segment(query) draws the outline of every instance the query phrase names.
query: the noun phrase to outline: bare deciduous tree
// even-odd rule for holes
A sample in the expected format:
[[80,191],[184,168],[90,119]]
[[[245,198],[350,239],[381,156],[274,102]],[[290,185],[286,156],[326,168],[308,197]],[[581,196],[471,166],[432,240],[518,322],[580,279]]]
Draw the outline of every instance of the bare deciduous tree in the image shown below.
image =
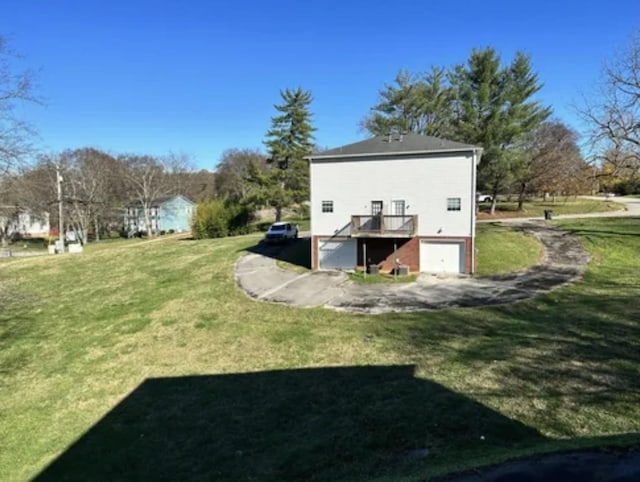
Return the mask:
[[0,177],[11,173],[24,162],[25,157],[33,151],[31,140],[35,133],[29,124],[15,116],[16,105],[21,102],[40,102],[33,92],[33,84],[34,72],[28,69],[20,70],[18,63],[20,58],[9,46],[5,38],[0,35]]
[[604,66],[602,85],[593,100],[584,99],[584,106],[579,112],[591,127],[589,133],[595,160],[609,162],[616,170],[631,170],[636,173],[640,171],[640,29],[633,34],[630,45],[618,54],[613,61]]
[[154,235],[151,219],[151,210],[162,197],[181,193],[179,179],[181,174],[187,171],[188,167],[185,163],[185,159],[181,156],[169,156],[160,158],[144,155],[125,155],[118,158],[123,165],[123,177],[131,197],[138,205],[143,213],[146,228],[149,238]]
[[585,175],[586,166],[577,143],[578,137],[577,133],[560,121],[552,121],[544,123],[530,134],[525,145],[524,154],[516,180],[519,195],[518,200],[518,209],[522,211],[525,195],[533,192],[574,194],[582,188]]
[[250,188],[250,184],[248,181],[252,164],[262,167],[266,167],[266,156],[254,149],[229,149],[223,152],[216,171],[216,189],[217,193],[220,197],[234,201],[239,201],[247,198]]
[[83,148],[66,151],[59,155],[56,161],[62,172],[64,180],[64,202],[69,222],[79,239],[85,244],[88,240],[88,231],[93,229],[96,240],[100,240],[101,221],[107,218],[113,207],[115,201],[114,188],[119,170],[119,163],[110,155],[94,148]]
[[2,221],[2,244],[7,243],[8,225],[13,222],[21,208],[21,194],[17,170],[23,163],[27,155],[33,152],[31,141],[34,135],[33,129],[24,121],[18,118],[15,114],[16,107],[21,102],[39,102],[33,93],[33,72],[26,69],[20,71],[19,64],[20,58],[9,46],[5,38],[0,35],[0,207],[0,217]]

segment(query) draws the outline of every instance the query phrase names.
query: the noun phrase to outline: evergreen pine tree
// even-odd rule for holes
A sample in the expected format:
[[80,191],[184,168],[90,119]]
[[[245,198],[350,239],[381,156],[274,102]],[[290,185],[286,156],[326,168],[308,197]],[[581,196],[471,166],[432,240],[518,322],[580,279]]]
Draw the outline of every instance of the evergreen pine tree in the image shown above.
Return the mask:
[[313,97],[310,92],[298,88],[294,90],[288,89],[281,91],[283,103],[274,107],[280,113],[271,119],[272,125],[266,135],[265,144],[269,153],[268,163],[271,167],[267,175],[260,177],[262,187],[260,191],[264,202],[275,209],[277,222],[281,219],[282,209],[293,203],[302,202],[309,199],[309,171],[308,164],[304,157],[310,155],[313,149],[313,133],[315,129],[311,123],[311,115],[309,107]]
[[533,100],[532,96],[542,88],[537,76],[532,70],[529,57],[519,52],[508,67],[502,69],[500,59],[493,48],[473,51],[466,65],[457,66],[451,76],[451,81],[456,93],[454,106],[456,118],[455,124],[457,140],[482,146],[484,150],[478,174],[479,184],[493,194],[492,214],[495,209],[496,195],[507,189],[513,179],[514,173],[521,171],[524,159],[523,144],[527,134],[539,126],[551,113],[550,109]]

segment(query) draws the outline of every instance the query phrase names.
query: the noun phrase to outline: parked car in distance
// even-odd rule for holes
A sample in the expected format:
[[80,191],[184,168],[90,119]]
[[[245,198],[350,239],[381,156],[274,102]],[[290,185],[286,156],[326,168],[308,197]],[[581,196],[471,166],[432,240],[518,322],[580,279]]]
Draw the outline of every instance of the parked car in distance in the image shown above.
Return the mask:
[[276,222],[271,225],[265,235],[264,240],[268,243],[272,243],[283,242],[289,240],[298,238],[298,226],[289,222]]
[[492,202],[493,198],[491,195],[478,192],[476,195],[477,195],[477,202],[481,203],[486,202]]

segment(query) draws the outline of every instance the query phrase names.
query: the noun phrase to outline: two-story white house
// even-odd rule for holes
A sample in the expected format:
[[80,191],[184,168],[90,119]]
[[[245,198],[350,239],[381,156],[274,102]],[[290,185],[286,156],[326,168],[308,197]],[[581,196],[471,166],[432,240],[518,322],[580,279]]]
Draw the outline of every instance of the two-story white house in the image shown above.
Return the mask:
[[410,272],[456,273],[474,273],[475,204],[476,168],[482,153],[481,147],[416,134],[380,136],[310,156],[312,263],[313,269],[353,269],[375,264],[382,270],[390,271],[398,264],[409,266]]
[[183,196],[179,195],[175,196],[164,196],[157,199],[149,206],[149,218],[150,226],[146,226],[146,221],[144,208],[140,201],[135,201],[129,204],[125,207],[124,220],[124,226],[129,232],[146,231],[150,229],[155,232],[166,231],[173,230],[177,232],[184,232],[190,230],[191,222],[196,209],[195,203]]

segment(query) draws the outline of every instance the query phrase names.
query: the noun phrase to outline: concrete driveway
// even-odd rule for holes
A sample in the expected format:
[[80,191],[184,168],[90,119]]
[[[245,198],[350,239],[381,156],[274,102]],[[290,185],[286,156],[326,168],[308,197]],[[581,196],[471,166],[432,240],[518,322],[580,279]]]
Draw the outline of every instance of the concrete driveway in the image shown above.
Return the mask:
[[[416,282],[403,284],[373,284],[367,285],[351,282],[346,274],[341,272],[309,272],[302,274],[279,268],[276,263],[274,252],[250,253],[241,257],[236,264],[236,276],[239,286],[251,297],[260,300],[286,304],[299,307],[316,307],[321,306],[335,310],[362,313],[410,312],[450,308],[484,306],[509,303],[529,299],[574,281],[581,276],[589,260],[589,255],[584,251],[576,238],[567,233],[552,227],[539,218],[499,220],[519,227],[524,231],[538,237],[544,248],[544,256],[540,264],[523,271],[504,275],[479,277],[420,275]],[[557,216],[553,219],[567,219],[572,218],[640,216],[640,199],[628,198],[611,199],[625,204],[625,211]]]
[[[420,275],[416,282],[403,284],[379,284],[367,285],[351,282],[344,272],[309,272],[301,274],[277,267],[274,251],[248,253],[240,258],[236,265],[236,275],[239,286],[250,296],[259,300],[281,303],[299,307],[313,307],[322,306],[336,310],[360,313],[374,313],[421,311],[448,308],[482,306],[509,303],[527,299],[559,287],[580,277],[589,259],[576,238],[565,232],[552,228],[541,221],[522,221],[518,224],[524,231],[538,237],[545,249],[544,257],[540,264],[524,271],[499,276],[477,277],[429,275]],[[266,250],[278,249],[265,246]]]

